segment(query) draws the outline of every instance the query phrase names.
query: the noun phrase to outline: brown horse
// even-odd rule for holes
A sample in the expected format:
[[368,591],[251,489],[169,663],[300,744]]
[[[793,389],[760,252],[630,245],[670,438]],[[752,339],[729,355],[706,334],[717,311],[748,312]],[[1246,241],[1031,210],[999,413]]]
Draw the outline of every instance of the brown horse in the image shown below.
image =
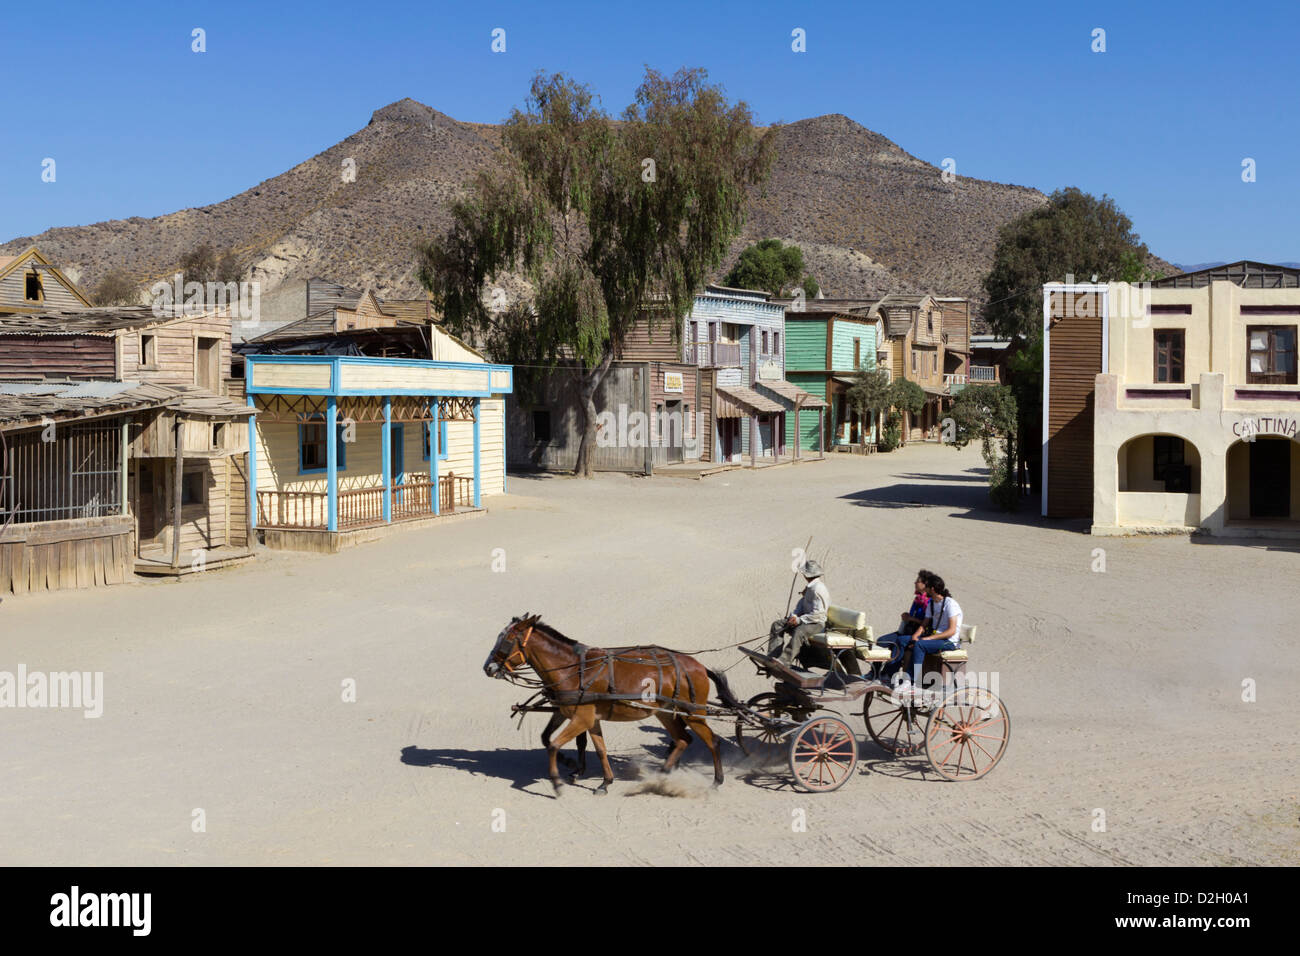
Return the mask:
[[596,794],[605,794],[613,780],[600,721],[638,721],[654,715],[668,731],[674,743],[662,769],[670,773],[693,738],[688,729],[695,731],[710,749],[714,765],[716,787],[724,781],[719,744],[704,719],[711,678],[725,706],[740,707],[723,678],[688,655],[653,646],[610,648],[589,648],[568,638],[533,615],[514,618],[500,634],[483,668],[488,677],[509,678],[525,667],[532,667],[568,724],[548,745],[549,777],[557,793],[561,784],[556,761],[560,750],[568,741],[585,732],[591,735],[602,765],[603,781]]

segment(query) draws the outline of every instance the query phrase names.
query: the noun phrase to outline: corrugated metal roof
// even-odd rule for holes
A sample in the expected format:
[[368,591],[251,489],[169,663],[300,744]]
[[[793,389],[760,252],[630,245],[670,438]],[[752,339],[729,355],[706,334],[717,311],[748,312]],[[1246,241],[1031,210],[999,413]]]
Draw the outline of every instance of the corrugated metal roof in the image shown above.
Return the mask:
[[[156,316],[151,306],[135,306],[111,307],[28,313],[0,312],[0,335],[79,335],[110,336],[119,330],[141,328],[187,318],[196,318],[200,313],[178,316],[168,315]],[[207,310],[206,315],[216,310]]]
[[759,380],[756,384],[759,389],[766,389],[787,400],[791,403],[791,407],[798,405],[803,408],[822,408],[829,407],[824,400],[801,389],[794,384],[785,380]]
[[0,427],[19,427],[49,420],[64,421],[161,407],[172,408],[189,415],[218,418],[244,418],[256,412],[253,408],[196,386],[98,380],[92,381],[37,382],[33,383],[11,382],[0,383]]

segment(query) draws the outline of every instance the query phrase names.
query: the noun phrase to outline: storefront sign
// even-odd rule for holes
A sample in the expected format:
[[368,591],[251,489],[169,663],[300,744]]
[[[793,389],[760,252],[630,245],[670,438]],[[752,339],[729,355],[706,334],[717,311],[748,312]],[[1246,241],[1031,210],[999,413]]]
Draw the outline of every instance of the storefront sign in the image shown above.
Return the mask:
[[1298,422],[1296,418],[1257,417],[1235,422],[1232,426],[1232,433],[1239,438],[1250,438],[1256,435],[1277,435],[1287,437],[1296,437],[1298,430]]
[[680,393],[684,392],[684,380],[683,373],[679,372],[672,372],[664,371],[664,391],[667,393]]

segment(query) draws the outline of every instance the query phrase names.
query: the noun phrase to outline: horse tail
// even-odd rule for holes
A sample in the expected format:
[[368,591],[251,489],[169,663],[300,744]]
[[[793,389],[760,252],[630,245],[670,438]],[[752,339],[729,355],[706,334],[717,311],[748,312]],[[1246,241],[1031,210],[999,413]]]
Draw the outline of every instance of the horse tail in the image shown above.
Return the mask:
[[716,686],[721,700],[727,707],[738,709],[744,707],[734,696],[730,688],[724,675],[718,672],[712,670],[706,669],[706,673]]

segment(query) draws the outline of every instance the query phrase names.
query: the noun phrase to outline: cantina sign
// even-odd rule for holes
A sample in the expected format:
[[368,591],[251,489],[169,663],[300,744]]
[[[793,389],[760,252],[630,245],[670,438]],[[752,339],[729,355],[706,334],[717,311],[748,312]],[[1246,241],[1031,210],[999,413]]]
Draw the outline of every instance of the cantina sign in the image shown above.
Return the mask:
[[1240,438],[1263,434],[1278,435],[1288,437],[1297,437],[1298,423],[1296,418],[1257,417],[1235,422],[1232,426],[1232,432],[1235,436]]

